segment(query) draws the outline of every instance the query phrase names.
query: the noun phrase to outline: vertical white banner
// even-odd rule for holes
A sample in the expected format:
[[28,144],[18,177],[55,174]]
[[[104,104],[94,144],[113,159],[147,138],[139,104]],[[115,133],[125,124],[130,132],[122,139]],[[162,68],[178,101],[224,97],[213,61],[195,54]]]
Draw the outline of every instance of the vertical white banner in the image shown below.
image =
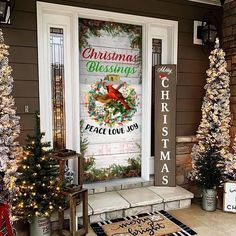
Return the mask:
[[91,182],[126,177],[136,177],[141,175],[141,125],[142,77],[141,73],[142,69],[142,27],[140,26],[105,21],[101,21],[79,18],[80,52],[80,103],[82,125],[82,140],[87,140],[87,145],[85,153],[85,182]]

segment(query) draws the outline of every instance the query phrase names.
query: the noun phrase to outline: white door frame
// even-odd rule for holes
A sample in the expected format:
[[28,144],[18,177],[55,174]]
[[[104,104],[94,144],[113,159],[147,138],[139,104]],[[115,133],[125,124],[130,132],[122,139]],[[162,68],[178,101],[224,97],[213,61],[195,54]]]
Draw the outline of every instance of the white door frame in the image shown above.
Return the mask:
[[79,96],[79,71],[78,22],[78,17],[100,20],[111,21],[130,24],[143,25],[143,41],[142,74],[143,79],[142,98],[142,139],[141,143],[142,151],[142,164],[141,177],[145,180],[149,180],[150,173],[152,173],[154,164],[150,162],[151,158],[151,93],[152,83],[151,79],[152,67],[152,38],[162,39],[162,64],[177,64],[177,58],[178,21],[174,21],[140,16],[113,12],[68,6],[41,2],[37,2],[37,23],[38,45],[39,82],[41,129],[45,134],[45,140],[52,142],[52,109],[50,105],[51,97],[50,60],[49,39],[50,27],[56,27],[63,28],[65,43],[64,47],[65,53],[65,73],[66,127],[66,147],[80,152],[80,129],[79,125],[80,121]]

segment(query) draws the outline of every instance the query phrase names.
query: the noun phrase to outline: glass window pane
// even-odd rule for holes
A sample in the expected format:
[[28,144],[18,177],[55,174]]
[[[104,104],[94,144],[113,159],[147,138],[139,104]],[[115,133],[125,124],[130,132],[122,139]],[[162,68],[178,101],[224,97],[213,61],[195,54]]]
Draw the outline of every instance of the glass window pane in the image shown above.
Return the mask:
[[65,91],[64,82],[65,78],[64,77],[64,40],[63,29],[59,28],[50,28],[50,48],[51,70],[51,83],[52,93],[53,127],[53,148],[57,149],[61,149],[65,148],[65,112],[64,95]]

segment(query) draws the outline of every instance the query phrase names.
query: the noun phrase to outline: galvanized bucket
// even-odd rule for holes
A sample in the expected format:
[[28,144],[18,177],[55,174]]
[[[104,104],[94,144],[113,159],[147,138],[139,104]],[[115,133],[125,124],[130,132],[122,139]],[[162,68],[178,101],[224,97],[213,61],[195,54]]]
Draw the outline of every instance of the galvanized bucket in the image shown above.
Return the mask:
[[215,189],[203,189],[202,202],[202,206],[203,210],[208,211],[215,211],[217,206],[217,193]]
[[49,218],[41,217],[34,217],[30,225],[30,236],[50,236],[51,234],[50,220]]

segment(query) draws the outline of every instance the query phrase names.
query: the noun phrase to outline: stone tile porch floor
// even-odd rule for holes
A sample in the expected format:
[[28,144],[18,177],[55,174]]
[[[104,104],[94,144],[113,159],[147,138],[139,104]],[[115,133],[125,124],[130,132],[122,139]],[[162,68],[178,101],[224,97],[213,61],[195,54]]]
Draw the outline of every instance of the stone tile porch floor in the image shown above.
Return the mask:
[[[196,231],[198,236],[236,236],[236,214],[232,213],[227,213],[220,211],[222,210],[217,210],[214,212],[207,212],[201,209],[200,205],[198,203],[194,203],[188,208],[169,211],[168,212],[181,221]],[[90,227],[88,235],[86,236],[96,236],[96,235]]]

